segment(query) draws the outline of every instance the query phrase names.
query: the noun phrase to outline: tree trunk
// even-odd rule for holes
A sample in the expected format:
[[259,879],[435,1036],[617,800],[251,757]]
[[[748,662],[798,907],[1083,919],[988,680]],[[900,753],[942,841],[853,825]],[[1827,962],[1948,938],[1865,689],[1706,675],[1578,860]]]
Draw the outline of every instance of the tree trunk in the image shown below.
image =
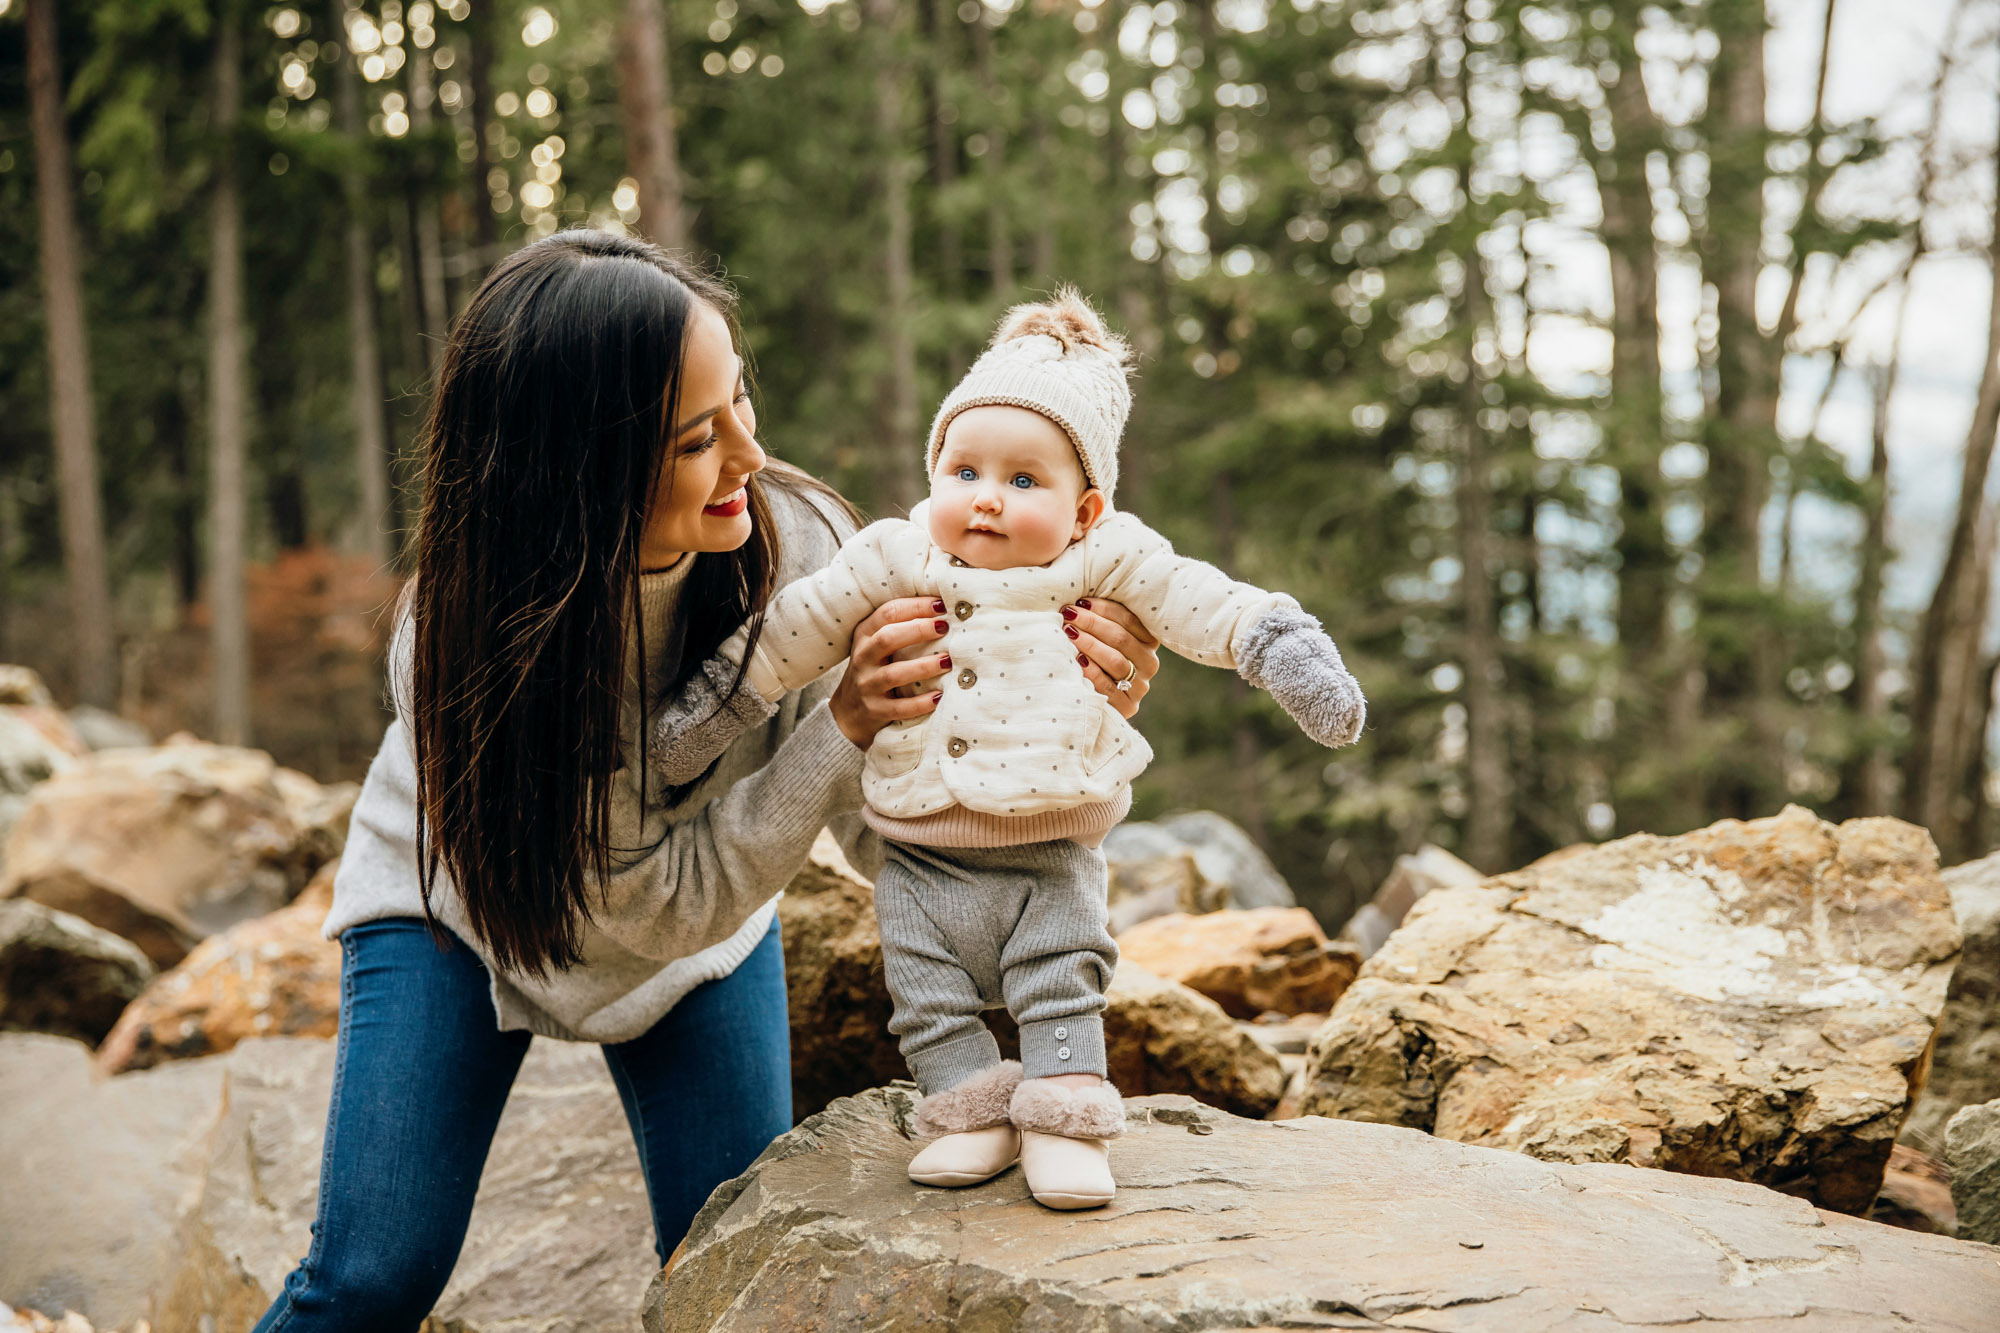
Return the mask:
[[[1034,240],[1034,269],[1037,281],[1044,285],[1054,285],[1059,275],[1057,211],[1053,206],[1044,206],[1038,210]],[[1046,124],[1037,123],[1034,134],[1035,156],[1039,176],[1045,181],[1054,180],[1057,170],[1057,157]]]
[[1736,648],[1710,648],[1708,704],[1729,725],[1730,746],[1742,759],[1725,767],[1711,799],[1714,814],[1747,817],[1774,813],[1785,792],[1778,648],[1761,581],[1761,518],[1770,486],[1769,462],[1776,446],[1777,352],[1758,324],[1755,297],[1762,261],[1765,111],[1765,0],[1732,0],[1713,15],[1721,47],[1710,71],[1710,106],[1704,117],[1711,160],[1709,254],[1710,276],[1717,292],[1716,404],[1708,430],[1708,493],[1703,534],[1705,617],[1728,624],[1733,633],[1707,636],[1711,644],[1735,642]]
[[660,0],[623,0],[618,60],[620,105],[628,171],[637,183],[641,231],[666,249],[685,250],[690,243],[677,158],[665,19]]
[[882,329],[890,360],[882,389],[883,429],[877,443],[878,496],[883,504],[905,513],[919,500],[918,474],[909,466],[920,428],[915,358],[911,186],[914,165],[905,147],[904,84],[907,78],[899,0],[867,0],[867,19],[872,28],[877,131],[885,226],[883,243],[884,289]]
[[158,398],[154,412],[157,438],[170,480],[169,502],[173,579],[183,623],[189,611],[198,604],[201,591],[200,492],[193,468],[190,413],[180,385],[176,383]]
[[[1507,764],[1496,607],[1489,563],[1489,545],[1493,519],[1486,432],[1478,422],[1481,408],[1480,381],[1468,349],[1467,375],[1461,389],[1461,452],[1457,493],[1457,527],[1460,558],[1467,735],[1465,762],[1468,801],[1464,845],[1465,860],[1491,874],[1508,867],[1507,840],[1512,821],[1510,772]],[[1482,302],[1469,295],[1482,280],[1483,269],[1475,252],[1467,264],[1465,314],[1468,339],[1476,335]]]
[[988,203],[988,258],[993,290],[996,296],[1006,297],[1014,288],[1014,251],[1004,175],[1006,142],[1000,109],[1005,92],[996,75],[992,33],[982,21],[972,24],[981,87],[988,105],[990,118],[984,164]]
[[1890,411],[1900,379],[1902,349],[1916,269],[1929,250],[1923,222],[1933,205],[1932,194],[1938,177],[1943,96],[1956,50],[1956,36],[1967,5],[1960,0],[1948,25],[1945,44],[1929,90],[1929,115],[1920,142],[1916,188],[1917,214],[1910,251],[1902,263],[1896,311],[1891,324],[1888,361],[1872,374],[1874,412],[1870,469],[1863,498],[1864,531],[1856,609],[1857,656],[1854,701],[1866,750],[1852,779],[1860,814],[1887,814],[1892,808],[1895,774],[1886,730],[1889,714],[1885,653],[1881,640],[1883,572],[1890,560],[1887,535]]
[[209,287],[210,527],[209,594],[212,619],[212,673],[215,737],[223,744],[244,745],[250,743],[250,671],[245,576],[246,546],[246,457],[247,413],[244,344],[243,244],[235,153],[241,86],[241,14],[233,5],[225,4],[218,15],[214,60],[212,121],[216,136],[211,222]]
[[1856,664],[1853,695],[1859,733],[1865,741],[1851,780],[1856,815],[1877,815],[1890,813],[1892,770],[1885,736],[1888,716],[1888,694],[1884,687],[1886,661],[1881,637],[1884,573],[1889,557],[1887,533],[1889,462],[1887,439],[1889,397],[1893,390],[1896,361],[1876,370],[1872,378],[1874,413],[1869,471],[1863,486],[1864,529],[1855,599]]
[[[939,292],[947,306],[956,306],[963,294],[964,248],[962,229],[950,197],[958,177],[959,142],[954,126],[957,115],[948,113],[951,92],[947,74],[958,64],[957,28],[961,27],[953,0],[935,0],[924,12],[931,48],[928,116],[933,164],[932,200],[937,207]],[[945,354],[947,380],[954,382],[962,376],[968,364],[967,352],[955,328],[948,333]]]
[[[1458,315],[1465,356],[1459,403],[1460,453],[1456,501],[1463,625],[1464,702],[1467,714],[1465,860],[1492,873],[1510,866],[1507,843],[1512,820],[1512,788],[1500,687],[1502,669],[1490,553],[1493,519],[1488,437],[1481,421],[1485,382],[1474,350],[1482,330],[1492,324],[1485,265],[1475,235],[1460,257],[1463,265]],[[1470,75],[1462,62],[1449,90],[1459,107],[1467,141],[1460,162],[1460,192],[1470,210],[1473,201],[1472,174],[1477,147],[1472,138],[1472,107],[1467,85]],[[1462,36],[1470,25],[1461,10],[1459,31]]]
[[29,0],[26,17],[27,64],[36,169],[40,261],[47,332],[51,417],[60,490],[60,518],[69,598],[77,698],[106,709],[115,706],[117,687],[113,628],[94,431],[89,354],[79,260],[80,241],[71,187],[71,164],[64,116],[56,0]]
[[474,154],[470,163],[472,182],[472,218],[478,249],[466,278],[467,290],[477,289],[487,268],[498,258],[498,229],[488,179],[491,163],[488,136],[491,101],[490,84],[494,60],[492,28],[496,20],[495,8],[485,0],[475,0],[465,27],[467,39],[464,78],[464,105],[472,132]]
[[1905,818],[1930,828],[1942,851],[1958,850],[1960,823],[1953,808],[1971,746],[1984,740],[1963,734],[1969,699],[1979,677],[1991,582],[1994,514],[1984,497],[2000,420],[2000,190],[1997,186],[1989,258],[1992,269],[1988,341],[1972,423],[1965,441],[1958,504],[1944,563],[1932,601],[1924,615],[1914,663],[1911,711],[1912,741],[1906,765]]
[[[355,522],[356,545],[380,569],[391,559],[388,458],[383,409],[384,396],[377,325],[377,293],[366,208],[367,184],[362,167],[350,164],[344,181],[346,212],[344,241],[351,372],[350,412],[353,426],[360,509]],[[347,138],[350,163],[358,164],[365,145],[358,64],[350,55],[337,65],[339,111],[342,134]]]
[[[421,324],[425,368],[434,379],[440,367],[451,316],[446,289],[436,181],[426,179],[410,200],[414,218],[416,262],[416,289],[421,299]],[[409,61],[410,115],[413,129],[427,135],[434,125],[435,83],[431,52],[414,49]]]
[[1608,92],[1617,148],[1597,159],[1604,239],[1611,263],[1613,310],[1612,394],[1619,436],[1612,445],[1621,484],[1619,555],[1619,636],[1624,661],[1640,673],[1659,674],[1668,632],[1667,611],[1675,561],[1664,532],[1665,489],[1658,468],[1663,445],[1657,301],[1658,269],[1653,207],[1646,172],[1647,157],[1661,141],[1661,125],[1648,100],[1635,52],[1626,49],[1617,81]]

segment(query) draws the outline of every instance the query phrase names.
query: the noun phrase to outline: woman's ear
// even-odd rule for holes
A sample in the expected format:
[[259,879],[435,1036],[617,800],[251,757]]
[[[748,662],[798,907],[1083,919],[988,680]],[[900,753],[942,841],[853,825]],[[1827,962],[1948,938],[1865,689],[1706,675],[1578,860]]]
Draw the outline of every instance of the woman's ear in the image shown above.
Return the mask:
[[1086,490],[1077,502],[1076,519],[1071,540],[1080,540],[1102,516],[1107,505],[1102,492],[1094,487]]

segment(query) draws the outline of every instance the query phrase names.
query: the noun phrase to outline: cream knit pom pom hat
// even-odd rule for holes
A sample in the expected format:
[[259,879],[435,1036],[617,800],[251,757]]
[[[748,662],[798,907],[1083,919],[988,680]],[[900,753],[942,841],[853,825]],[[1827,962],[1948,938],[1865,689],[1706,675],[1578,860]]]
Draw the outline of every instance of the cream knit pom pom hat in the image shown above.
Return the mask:
[[934,471],[947,426],[958,413],[982,405],[1011,405],[1037,411],[1061,426],[1073,442],[1089,484],[1102,492],[1109,506],[1118,477],[1118,447],[1131,405],[1127,345],[1105,327],[1098,315],[1073,287],[1063,287],[1050,302],[1018,305],[1008,312],[991,344],[942,403],[929,434],[925,472]]

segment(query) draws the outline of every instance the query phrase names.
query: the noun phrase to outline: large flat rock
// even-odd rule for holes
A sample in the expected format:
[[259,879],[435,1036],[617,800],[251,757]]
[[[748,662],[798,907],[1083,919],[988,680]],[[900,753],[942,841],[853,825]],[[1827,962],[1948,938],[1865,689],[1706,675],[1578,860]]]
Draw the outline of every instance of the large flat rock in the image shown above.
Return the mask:
[[1342,998],[1308,1053],[1304,1112],[1409,1126],[1456,1140],[1562,1161],[1620,1162],[1766,1183],[1849,1213],[1869,1208],[1922,1068],[1960,943],[1928,833],[1894,819],[1856,819],[1836,827],[1795,806],[1770,819],[1722,823],[1674,838],[1643,835],[1555,854],[1517,872],[1426,895]]
[[[621,1105],[598,1047],[536,1040],[523,1064],[497,1132],[460,1258],[433,1315],[449,1333],[608,1333],[637,1328],[640,1300],[657,1268],[644,1182]],[[212,1138],[196,1201],[180,1229],[180,1242],[164,1286],[154,1333],[246,1333],[275,1296],[288,1272],[309,1248],[332,1072],[333,1043],[300,1039],[254,1039],[221,1058],[229,1070],[225,1113]]]
[[[252,1038],[227,1053],[108,1078],[94,1073],[89,1049],[76,1042],[34,1034],[0,1034],[0,1301],[56,1314],[71,1308],[102,1329],[129,1329],[145,1318],[155,1333],[246,1333],[310,1245],[335,1049],[329,1040]],[[460,1259],[436,1310],[437,1333],[586,1333],[637,1329],[641,1298],[658,1268],[643,1180],[619,1099],[597,1047],[536,1040],[530,1050],[497,1131]]]
[[155,1313],[152,1297],[170,1265],[177,1217],[199,1182],[210,1134],[219,1116],[224,1071],[219,1061],[186,1062],[110,1081],[93,1076],[90,1048],[74,1040],[37,1034],[0,1034],[0,1301],[56,1313],[72,1308],[103,1328],[128,1326]]
[[1120,1196],[1105,1210],[1057,1215],[1032,1202],[1016,1170],[974,1190],[928,1190],[907,1182],[909,1092],[891,1087],[840,1100],[775,1143],[744,1176],[720,1189],[696,1222],[684,1259],[647,1299],[648,1333],[846,1330],[1089,1333],[1306,1328],[1434,1330],[1438,1333],[1572,1333],[1711,1325],[1767,1333],[1874,1333],[1898,1327],[1934,1333],[1990,1333],[2000,1301],[2000,1250],[1848,1218],[1754,1185],[1610,1165],[1564,1165],[1448,1142],[1409,1129],[1311,1118],[1284,1122],[1245,1121],[1172,1095],[1129,1100],[1130,1133],[1112,1149]]

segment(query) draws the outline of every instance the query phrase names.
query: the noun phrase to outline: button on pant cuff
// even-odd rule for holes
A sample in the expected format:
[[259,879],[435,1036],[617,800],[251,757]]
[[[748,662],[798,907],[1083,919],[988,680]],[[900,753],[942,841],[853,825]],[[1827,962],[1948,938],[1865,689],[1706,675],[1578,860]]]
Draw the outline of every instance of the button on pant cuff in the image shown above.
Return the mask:
[[1108,1077],[1101,1015],[1092,1014],[1026,1023],[1020,1029],[1023,1073],[1027,1079],[1070,1073],[1092,1073]]

